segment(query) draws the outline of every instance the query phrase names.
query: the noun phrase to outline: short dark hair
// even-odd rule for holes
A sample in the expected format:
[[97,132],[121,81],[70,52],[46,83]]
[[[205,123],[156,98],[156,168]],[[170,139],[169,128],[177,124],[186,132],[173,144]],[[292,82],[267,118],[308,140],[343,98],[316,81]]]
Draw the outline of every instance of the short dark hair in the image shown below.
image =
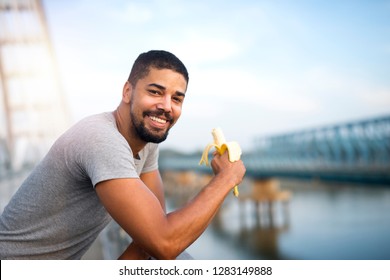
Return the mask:
[[140,78],[141,79],[148,75],[150,68],[163,69],[169,69],[174,71],[180,74],[182,74],[188,85],[189,76],[186,68],[184,64],[173,54],[169,52],[161,50],[153,50],[143,53],[141,53],[135,61],[131,70],[128,80],[134,87]]

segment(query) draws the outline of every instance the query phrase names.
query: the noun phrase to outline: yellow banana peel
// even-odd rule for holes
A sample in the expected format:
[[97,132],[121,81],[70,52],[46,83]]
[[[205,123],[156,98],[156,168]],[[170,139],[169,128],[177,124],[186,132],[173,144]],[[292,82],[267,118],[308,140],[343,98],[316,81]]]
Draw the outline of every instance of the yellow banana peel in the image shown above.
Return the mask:
[[[214,147],[218,153],[222,155],[226,151],[228,151],[229,162],[234,162],[240,159],[242,152],[240,147],[238,143],[234,141],[226,142],[225,138],[221,129],[222,128],[215,128],[212,130],[212,134],[214,142],[207,145],[203,152],[199,165],[204,164],[208,167],[210,165],[208,155],[211,148]],[[233,193],[237,198],[239,194],[238,190],[238,186],[233,187]]]

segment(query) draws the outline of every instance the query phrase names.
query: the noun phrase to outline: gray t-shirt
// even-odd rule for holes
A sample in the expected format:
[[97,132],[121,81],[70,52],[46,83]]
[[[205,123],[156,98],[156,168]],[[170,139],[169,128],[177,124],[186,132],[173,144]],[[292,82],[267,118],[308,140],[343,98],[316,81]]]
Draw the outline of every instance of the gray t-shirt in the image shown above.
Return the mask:
[[0,218],[0,259],[80,259],[88,249],[101,231],[111,219],[108,213],[101,203],[95,191],[96,184],[102,181],[118,178],[139,178],[140,174],[158,169],[158,144],[148,143],[139,154],[139,159],[134,159],[131,149],[124,137],[118,131],[113,113],[103,113],[82,120],[62,135],[54,144],[46,156],[36,167],[20,187],[4,210]]

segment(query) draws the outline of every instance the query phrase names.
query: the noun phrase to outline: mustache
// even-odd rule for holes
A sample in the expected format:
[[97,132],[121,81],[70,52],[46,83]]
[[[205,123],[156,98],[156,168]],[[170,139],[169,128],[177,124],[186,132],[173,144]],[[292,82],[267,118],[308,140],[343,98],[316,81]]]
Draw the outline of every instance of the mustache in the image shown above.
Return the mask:
[[162,109],[158,109],[156,110],[151,110],[144,112],[144,116],[148,116],[159,117],[165,119],[169,122],[171,123],[173,122],[173,118],[172,115],[168,112],[167,112]]

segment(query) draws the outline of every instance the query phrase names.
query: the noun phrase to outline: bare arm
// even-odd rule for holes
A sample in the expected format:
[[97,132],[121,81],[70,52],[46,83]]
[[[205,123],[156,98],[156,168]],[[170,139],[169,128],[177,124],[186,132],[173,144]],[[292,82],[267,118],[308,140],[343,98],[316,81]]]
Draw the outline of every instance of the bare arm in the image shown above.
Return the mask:
[[[140,178],[145,185],[150,189],[160,202],[162,209],[166,212],[163,184],[159,171],[157,170],[150,172],[141,174]],[[145,252],[139,245],[132,241],[131,243],[121,255],[118,259],[122,260],[126,260],[133,259],[131,260],[140,259],[147,259],[151,256]]]
[[158,170],[157,170],[150,172],[141,174],[140,178],[144,183],[153,193],[156,196],[160,203],[165,213],[166,209],[165,202],[165,199],[163,185],[162,179]]
[[149,254],[158,259],[174,259],[201,235],[208,225],[226,196],[234,186],[240,183],[245,172],[245,168],[241,161],[230,163],[226,153],[221,156],[216,156],[212,162],[213,169],[216,175],[202,190],[197,196],[184,207],[167,215],[157,196],[139,179],[118,179],[101,182],[95,187],[98,195],[109,213],[133,239],[135,243]]

